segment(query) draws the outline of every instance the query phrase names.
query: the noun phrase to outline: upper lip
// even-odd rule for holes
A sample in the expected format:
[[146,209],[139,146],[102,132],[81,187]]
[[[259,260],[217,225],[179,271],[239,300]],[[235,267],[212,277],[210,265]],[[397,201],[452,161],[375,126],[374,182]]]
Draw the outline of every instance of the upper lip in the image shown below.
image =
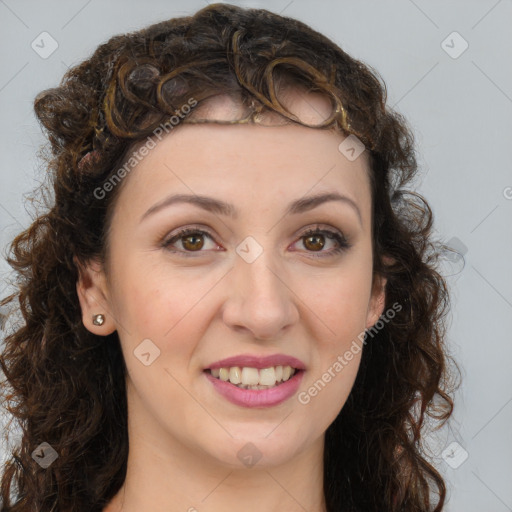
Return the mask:
[[207,367],[207,369],[213,369],[233,367],[251,367],[259,369],[267,368],[277,366],[285,366],[289,365],[293,368],[300,370],[305,370],[305,366],[303,362],[296,358],[285,354],[276,354],[265,356],[259,356],[247,354],[244,354],[220,360]]

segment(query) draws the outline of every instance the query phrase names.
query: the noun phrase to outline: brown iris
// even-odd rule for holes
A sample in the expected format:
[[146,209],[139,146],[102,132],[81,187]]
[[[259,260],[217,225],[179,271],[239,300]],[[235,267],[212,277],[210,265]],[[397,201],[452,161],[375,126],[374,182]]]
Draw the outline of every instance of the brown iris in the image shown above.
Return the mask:
[[182,243],[184,248],[192,251],[199,250],[203,247],[204,243],[202,239],[203,235],[191,234],[192,235],[187,235],[182,238]]
[[[325,243],[324,240],[323,242],[324,236],[322,235],[310,235],[305,238],[304,245],[309,249],[316,251],[316,250],[320,250],[324,247]],[[311,239],[313,242],[312,244],[308,244]]]

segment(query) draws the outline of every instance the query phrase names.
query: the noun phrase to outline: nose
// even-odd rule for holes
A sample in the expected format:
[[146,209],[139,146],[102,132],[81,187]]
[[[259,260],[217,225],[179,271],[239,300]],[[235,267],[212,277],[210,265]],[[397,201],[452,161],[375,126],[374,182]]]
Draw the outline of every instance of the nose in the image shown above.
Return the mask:
[[255,339],[263,340],[278,339],[286,329],[297,322],[299,318],[299,312],[296,305],[297,298],[283,269],[264,251],[254,262],[248,263],[241,258],[237,256],[234,268],[230,274],[230,278],[228,295],[223,308],[223,321],[232,329],[240,333],[246,331]]

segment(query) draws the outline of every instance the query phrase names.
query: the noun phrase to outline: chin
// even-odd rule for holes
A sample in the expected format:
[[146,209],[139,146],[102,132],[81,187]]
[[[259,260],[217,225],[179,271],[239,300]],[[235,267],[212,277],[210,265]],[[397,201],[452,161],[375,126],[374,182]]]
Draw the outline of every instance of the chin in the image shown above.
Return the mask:
[[304,439],[295,439],[283,429],[280,436],[271,431],[276,425],[271,428],[266,425],[264,436],[261,428],[254,428],[252,435],[250,429],[245,429],[244,435],[239,435],[225,438],[212,446],[208,447],[208,451],[212,457],[222,464],[231,469],[254,468],[269,468],[279,466],[288,463],[300,452],[304,445]]

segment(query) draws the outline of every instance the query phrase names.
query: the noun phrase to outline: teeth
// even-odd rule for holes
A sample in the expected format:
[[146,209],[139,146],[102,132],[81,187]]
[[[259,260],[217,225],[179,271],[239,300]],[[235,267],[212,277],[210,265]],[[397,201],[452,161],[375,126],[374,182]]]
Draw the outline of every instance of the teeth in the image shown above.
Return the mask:
[[229,381],[234,384],[240,384],[242,381],[242,372],[241,372],[239,367],[232,367],[229,371]]
[[275,385],[276,381],[276,374],[275,369],[273,367],[269,368],[261,369],[259,373],[259,384],[262,385],[267,385],[271,386]]
[[253,386],[259,384],[259,372],[257,368],[244,367],[241,372],[241,383],[244,385]]
[[286,366],[279,366],[260,369],[249,367],[243,367],[219,368],[210,370],[213,377],[218,378],[223,381],[228,381],[238,387],[246,389],[264,389],[275,386],[276,384],[287,381],[295,374],[296,370],[288,365]]

